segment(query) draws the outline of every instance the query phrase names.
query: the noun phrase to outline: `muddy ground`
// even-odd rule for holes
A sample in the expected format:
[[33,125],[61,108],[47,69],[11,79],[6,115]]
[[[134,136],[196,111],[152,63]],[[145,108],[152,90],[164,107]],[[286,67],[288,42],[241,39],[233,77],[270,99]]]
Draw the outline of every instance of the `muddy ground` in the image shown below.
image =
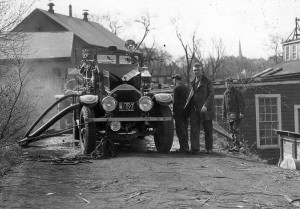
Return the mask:
[[78,153],[78,149],[71,147],[69,141],[71,136],[67,136],[47,139],[34,143],[30,147],[23,150],[24,162],[16,167],[0,181],[0,208],[19,208],[26,209],[44,208],[63,209],[78,208],[82,209],[95,208],[115,209],[120,208],[228,208],[300,208],[300,201],[296,200],[300,197],[300,171],[285,170],[276,166],[242,159],[238,154],[233,155],[222,151],[216,151],[208,156],[204,152],[198,155],[193,155],[178,153],[173,150],[179,145],[175,143],[170,154],[157,154],[152,145],[131,147],[131,150],[119,150],[117,157],[108,159],[83,161],[74,165],[54,165],[49,162],[40,162],[57,157],[70,157]]

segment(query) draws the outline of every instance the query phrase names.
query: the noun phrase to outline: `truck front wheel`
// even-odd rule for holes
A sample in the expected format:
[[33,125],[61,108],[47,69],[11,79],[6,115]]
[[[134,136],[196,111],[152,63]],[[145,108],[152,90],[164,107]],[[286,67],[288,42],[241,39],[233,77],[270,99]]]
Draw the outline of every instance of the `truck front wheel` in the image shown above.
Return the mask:
[[87,119],[90,118],[94,118],[95,115],[93,110],[90,108],[83,106],[80,113],[79,128],[79,133],[80,143],[81,149],[84,155],[87,155],[94,151],[96,147],[96,128],[95,123],[91,122],[87,122]]
[[[173,119],[169,121],[165,121],[155,122],[156,124],[157,132],[154,133],[154,140],[156,148],[159,153],[168,153],[172,147],[174,134],[174,126]],[[172,119],[172,112],[169,106],[161,106],[160,109],[160,117],[171,117]]]

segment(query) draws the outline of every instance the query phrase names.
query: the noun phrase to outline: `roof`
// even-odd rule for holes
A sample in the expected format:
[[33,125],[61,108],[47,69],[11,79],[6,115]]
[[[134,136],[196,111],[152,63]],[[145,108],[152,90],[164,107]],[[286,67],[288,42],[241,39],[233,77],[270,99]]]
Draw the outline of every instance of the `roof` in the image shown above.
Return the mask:
[[273,75],[293,74],[291,73],[300,73],[300,60],[295,60],[293,61],[289,61],[283,62],[273,67],[273,69],[282,68],[283,70],[276,73]]
[[[286,81],[295,81],[295,80],[299,81],[300,79],[300,60],[292,60],[294,61],[289,61],[283,62],[265,70],[251,77],[247,78],[239,79],[235,79],[236,84],[237,83],[262,83],[268,82],[266,83],[272,82],[281,81],[279,82]],[[214,83],[216,85],[224,85],[224,81],[222,80],[215,80]]]
[[39,32],[35,33],[31,33],[29,36],[30,46],[26,51],[28,55],[27,57],[28,59],[32,58],[60,58],[71,57],[73,41],[74,34],[71,32]]
[[[16,37],[24,37],[9,43],[6,42],[5,44],[8,48],[13,45],[15,49],[20,50],[21,56],[22,58],[31,59],[38,59],[61,58],[70,58],[72,51],[74,33],[70,32],[31,32],[29,33],[10,33]],[[6,58],[3,54],[3,56],[0,55],[0,58]]]
[[75,35],[79,37],[86,42],[91,45],[100,46],[102,47],[115,46],[120,50],[128,51],[125,47],[125,42],[114,34],[99,24],[91,21],[85,21],[85,20],[60,14],[56,13],[52,13],[44,10],[38,9],[35,10],[39,11],[43,13],[64,27],[68,30],[73,32]]

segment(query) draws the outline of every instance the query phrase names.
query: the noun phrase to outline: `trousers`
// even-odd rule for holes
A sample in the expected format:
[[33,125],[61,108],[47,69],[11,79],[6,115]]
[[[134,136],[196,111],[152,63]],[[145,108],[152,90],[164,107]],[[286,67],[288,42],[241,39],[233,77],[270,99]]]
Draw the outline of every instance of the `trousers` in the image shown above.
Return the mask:
[[213,127],[212,120],[201,120],[200,114],[198,110],[192,109],[190,116],[191,131],[190,135],[191,147],[192,150],[200,150],[200,130],[201,122],[203,127],[205,134],[205,149],[208,150],[212,150],[213,146]]
[[187,150],[189,149],[188,140],[188,123],[187,119],[182,117],[182,114],[178,114],[174,116],[175,122],[176,134],[177,136],[179,141],[180,149],[183,150]]
[[240,130],[240,126],[241,120],[231,120],[229,123],[229,129],[231,130],[229,130],[232,135],[234,135],[233,140],[234,140],[233,143],[235,146],[240,147],[240,137],[241,139]]

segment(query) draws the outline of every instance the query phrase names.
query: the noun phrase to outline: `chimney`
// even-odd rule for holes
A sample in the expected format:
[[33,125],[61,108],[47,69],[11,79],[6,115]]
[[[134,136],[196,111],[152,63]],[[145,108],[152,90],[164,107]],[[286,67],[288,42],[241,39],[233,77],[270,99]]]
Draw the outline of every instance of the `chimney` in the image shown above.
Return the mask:
[[55,6],[52,2],[48,4],[49,7],[48,12],[53,13],[54,13],[53,6]]
[[87,12],[89,10],[84,10],[85,12],[83,14],[84,18],[83,19],[84,21],[88,21],[88,17],[86,17],[90,14]]
[[72,17],[72,5],[70,3],[69,8],[69,17]]

